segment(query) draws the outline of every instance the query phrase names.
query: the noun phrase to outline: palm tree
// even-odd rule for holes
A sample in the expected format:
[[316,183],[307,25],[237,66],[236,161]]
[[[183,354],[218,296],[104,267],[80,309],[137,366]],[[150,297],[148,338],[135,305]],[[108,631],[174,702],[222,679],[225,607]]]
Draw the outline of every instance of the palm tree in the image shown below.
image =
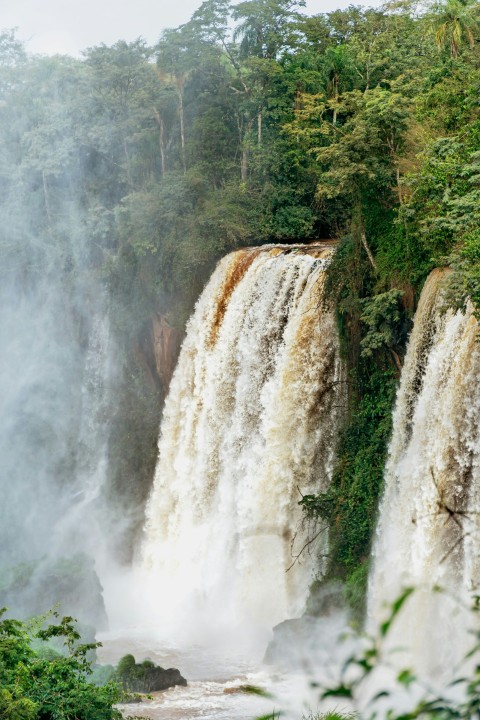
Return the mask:
[[351,71],[352,64],[350,60],[348,46],[344,44],[340,45],[332,46],[327,47],[323,55],[322,62],[327,84],[327,91],[330,97],[334,101],[333,108],[333,125],[337,125],[337,115],[339,98],[342,85],[345,85],[345,80],[349,78]]
[[439,49],[445,48],[448,44],[450,48],[450,53],[453,58],[457,58],[458,54],[463,38],[467,40],[472,50],[476,42],[474,33],[479,29],[479,16],[478,3],[474,0],[446,0],[443,4],[439,4],[434,8],[435,42]]

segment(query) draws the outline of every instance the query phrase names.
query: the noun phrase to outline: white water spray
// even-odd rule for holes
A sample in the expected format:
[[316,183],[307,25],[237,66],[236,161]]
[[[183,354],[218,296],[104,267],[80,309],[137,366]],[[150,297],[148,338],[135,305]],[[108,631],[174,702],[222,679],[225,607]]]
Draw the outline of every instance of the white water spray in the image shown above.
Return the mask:
[[[385,606],[394,601],[406,586],[418,588],[396,621],[392,642],[409,648],[417,670],[423,671],[431,677],[444,678],[474,642],[466,631],[473,618],[460,609],[468,604],[471,594],[478,591],[480,572],[477,548],[480,528],[480,347],[478,343],[478,324],[469,305],[465,312],[444,311],[442,296],[442,283],[444,272],[436,270],[428,279],[422,294],[408,348],[394,415],[394,430],[387,464],[385,493],[381,505],[374,554],[374,566],[369,589],[369,615],[372,631],[386,614]],[[437,585],[444,592],[435,592]]]
[[272,247],[237,251],[221,261],[202,295],[191,320],[166,403],[159,445],[159,458],[153,490],[148,505],[142,564],[161,624],[177,629],[189,620],[210,629],[244,625],[258,633],[303,610],[308,588],[316,573],[321,573],[328,540],[324,532],[311,546],[298,502],[302,495],[326,489],[331,478],[338,426],[345,407],[345,387],[334,316],[321,306],[325,271],[333,248],[308,245],[300,248]]
[[68,489],[67,503],[63,513],[51,529],[51,552],[60,556],[68,547],[79,548],[95,559],[99,571],[110,562],[107,534],[105,529],[110,521],[102,496],[107,480],[107,450],[108,428],[111,410],[111,391],[114,375],[114,351],[108,313],[104,311],[92,316],[87,352],[85,356],[78,413],[79,419],[75,475]]

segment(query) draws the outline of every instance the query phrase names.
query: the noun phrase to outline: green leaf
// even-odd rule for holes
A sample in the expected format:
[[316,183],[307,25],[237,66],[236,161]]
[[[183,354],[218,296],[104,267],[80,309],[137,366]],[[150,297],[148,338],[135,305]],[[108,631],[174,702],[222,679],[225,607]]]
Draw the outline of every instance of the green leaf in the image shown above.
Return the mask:
[[412,683],[416,681],[416,676],[412,673],[410,669],[405,669],[400,671],[397,677],[397,681],[401,684],[408,688]]
[[380,625],[380,635],[385,638],[395,618],[398,614],[406,601],[414,591],[414,588],[406,588],[396,601],[392,604],[391,609],[390,615],[386,621]]

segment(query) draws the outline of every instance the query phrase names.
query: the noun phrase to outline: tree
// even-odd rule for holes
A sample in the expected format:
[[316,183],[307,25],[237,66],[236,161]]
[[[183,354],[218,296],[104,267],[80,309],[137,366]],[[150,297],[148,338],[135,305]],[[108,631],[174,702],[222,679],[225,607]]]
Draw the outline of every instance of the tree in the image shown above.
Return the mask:
[[341,90],[350,88],[342,87],[342,83],[346,84],[350,78],[352,69],[352,60],[350,56],[350,48],[344,44],[327,47],[322,57],[322,63],[327,81],[327,90],[331,99],[331,105],[333,109],[333,125],[337,125],[337,117],[339,98]]
[[[85,64],[88,69],[92,97],[83,110],[84,143],[98,155],[98,159],[108,164],[110,173],[114,172],[123,188],[123,194],[148,182],[157,174],[160,164],[160,160],[156,138],[158,129],[156,111],[162,88],[152,60],[153,50],[147,47],[142,39],[129,43],[120,40],[110,48],[103,44],[85,51]],[[118,202],[118,194],[111,199]]]
[[233,19],[241,23],[234,29],[234,39],[241,39],[240,46],[241,57],[245,58],[253,56],[265,59],[276,60],[289,39],[289,33],[292,28],[292,22],[298,18],[297,9],[305,6],[305,0],[246,0],[234,6]]
[[473,0],[446,0],[444,3],[436,5],[433,10],[432,17],[435,29],[435,41],[438,48],[443,49],[448,45],[450,49],[451,58],[457,58],[463,40],[466,39],[471,49],[473,49],[475,42],[475,34],[479,29],[479,22],[480,18],[479,14],[478,3]]
[[184,93],[187,80],[195,64],[192,52],[194,46],[193,37],[188,24],[177,29],[164,31],[157,47],[157,66],[160,79],[166,84],[174,87],[177,95],[178,103],[178,112],[180,136],[180,154],[181,164],[185,174],[187,168],[185,130]]
[[[80,720],[121,720],[122,714],[112,706],[120,700],[121,693],[113,682],[99,688],[87,681],[92,670],[88,654],[99,644],[81,644],[79,634],[71,617],[63,617],[57,624],[45,625],[45,618],[30,623],[4,618],[5,608],[0,613],[0,720]],[[46,643],[56,638],[64,642],[65,653],[50,652],[42,653]],[[33,640],[40,642],[39,652],[32,649]]]

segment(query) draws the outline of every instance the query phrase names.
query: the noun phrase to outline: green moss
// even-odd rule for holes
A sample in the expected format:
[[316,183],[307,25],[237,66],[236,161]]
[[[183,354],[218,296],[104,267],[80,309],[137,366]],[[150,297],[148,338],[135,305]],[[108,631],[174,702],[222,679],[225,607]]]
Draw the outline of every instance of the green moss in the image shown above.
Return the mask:
[[364,617],[366,608],[365,605],[368,581],[369,568],[370,566],[369,560],[366,560],[349,574],[345,582],[344,589],[344,594],[345,600],[352,613],[352,620],[356,623],[360,623]]

